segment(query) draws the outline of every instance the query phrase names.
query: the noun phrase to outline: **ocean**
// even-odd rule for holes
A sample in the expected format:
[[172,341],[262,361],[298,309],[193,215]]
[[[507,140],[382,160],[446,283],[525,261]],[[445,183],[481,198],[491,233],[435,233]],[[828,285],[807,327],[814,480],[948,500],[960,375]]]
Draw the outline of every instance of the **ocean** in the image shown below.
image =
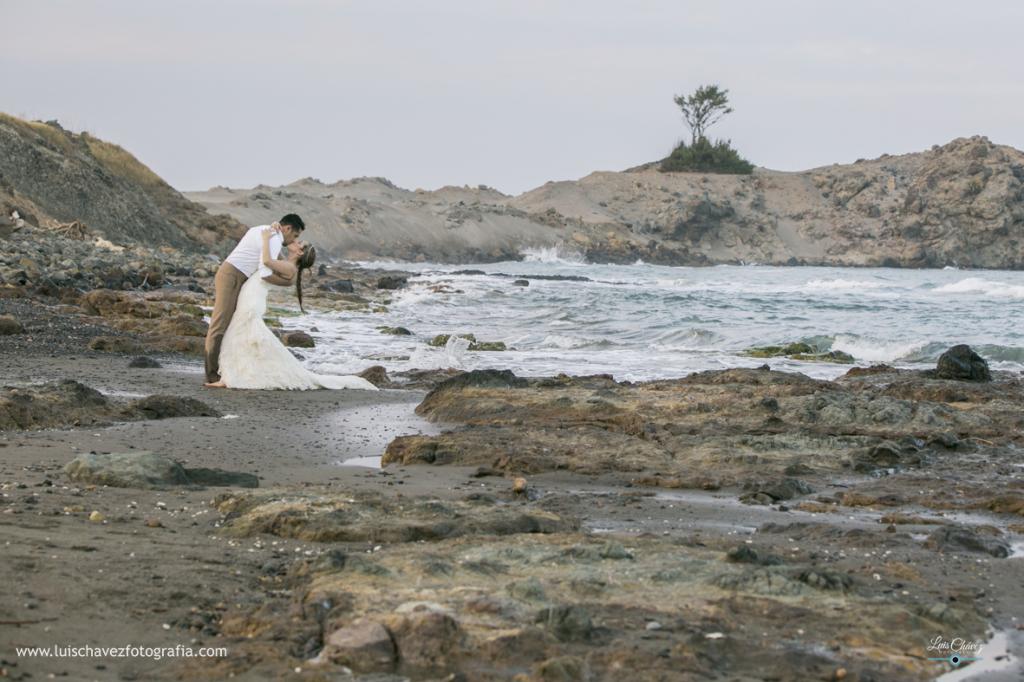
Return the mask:
[[[405,270],[409,275],[409,287],[392,293],[387,313],[343,312],[281,318],[285,328],[309,331],[316,340],[316,349],[303,350],[309,370],[350,375],[377,363],[392,372],[415,368],[510,369],[520,376],[611,374],[617,380],[639,381],[682,377],[695,371],[764,365],[828,380],[846,373],[850,365],[747,357],[741,352],[749,347],[802,342],[851,354],[861,366],[882,363],[908,368],[930,368],[949,346],[966,343],[988,360],[992,369],[1024,371],[1024,336],[1020,316],[1024,303],[1024,272],[743,266],[684,268],[637,264],[625,266],[588,264],[549,250],[525,252],[526,261],[478,265],[363,263],[362,267]],[[478,341],[503,341],[510,350],[503,352],[470,352],[465,341],[453,340],[440,349],[426,344],[438,334],[473,334]],[[407,328],[413,336],[382,335],[381,326]]]

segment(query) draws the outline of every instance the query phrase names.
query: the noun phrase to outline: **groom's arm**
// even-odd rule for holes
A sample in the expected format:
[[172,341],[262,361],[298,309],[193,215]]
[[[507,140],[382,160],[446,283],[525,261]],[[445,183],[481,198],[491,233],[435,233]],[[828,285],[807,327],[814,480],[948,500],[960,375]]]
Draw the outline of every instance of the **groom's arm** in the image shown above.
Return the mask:
[[271,284],[281,286],[292,286],[295,282],[295,278],[287,279],[275,273],[269,276],[263,277],[263,280]]

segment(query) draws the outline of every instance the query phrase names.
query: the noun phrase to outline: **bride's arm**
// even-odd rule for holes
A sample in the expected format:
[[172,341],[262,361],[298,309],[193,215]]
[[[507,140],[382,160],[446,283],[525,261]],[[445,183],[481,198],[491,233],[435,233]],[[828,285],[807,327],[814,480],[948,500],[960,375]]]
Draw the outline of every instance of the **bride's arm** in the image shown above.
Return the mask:
[[289,285],[294,282],[295,277],[297,270],[293,264],[285,260],[279,260],[271,257],[269,243],[272,235],[272,231],[268,230],[263,232],[262,261],[274,274],[264,279],[272,284]]

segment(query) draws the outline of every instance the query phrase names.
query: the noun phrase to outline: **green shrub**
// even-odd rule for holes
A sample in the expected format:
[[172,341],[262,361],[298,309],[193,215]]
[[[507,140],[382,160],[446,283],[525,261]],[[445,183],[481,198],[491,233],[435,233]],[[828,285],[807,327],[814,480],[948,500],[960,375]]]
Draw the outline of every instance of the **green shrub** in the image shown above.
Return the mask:
[[659,170],[663,172],[697,172],[721,174],[751,174],[755,168],[750,162],[744,159],[731,146],[731,140],[719,140],[713,144],[706,137],[699,137],[691,146],[682,141],[662,163]]

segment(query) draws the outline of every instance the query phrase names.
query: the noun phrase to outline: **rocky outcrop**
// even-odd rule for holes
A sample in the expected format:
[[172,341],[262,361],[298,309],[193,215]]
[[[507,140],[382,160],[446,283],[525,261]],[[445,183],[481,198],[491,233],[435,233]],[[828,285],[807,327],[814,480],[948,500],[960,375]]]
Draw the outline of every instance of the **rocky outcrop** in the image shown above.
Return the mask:
[[575,181],[552,182],[513,198],[486,187],[447,187],[434,191],[400,189],[382,178],[363,178],[326,185],[309,178],[281,188],[258,187],[251,190],[215,189],[187,195],[213,212],[226,212],[249,225],[273,220],[300,200],[308,218],[310,239],[340,255],[356,260],[372,258],[459,263],[519,259],[528,249],[552,249],[595,262],[682,265],[753,262],[767,264],[907,267],[916,268],[954,266],[1014,269],[1024,268],[1024,153],[977,136],[959,139],[928,151],[791,173],[759,169],[751,176],[720,176],[696,173],[661,173],[646,165],[626,172],[597,172]]
[[72,380],[64,380],[39,384],[4,385],[0,390],[0,430],[36,430],[54,428],[67,428],[82,425],[102,424],[107,425],[115,421],[132,421],[181,417],[219,417],[220,413],[200,401],[186,397],[154,395],[125,404],[111,400],[96,390]]

